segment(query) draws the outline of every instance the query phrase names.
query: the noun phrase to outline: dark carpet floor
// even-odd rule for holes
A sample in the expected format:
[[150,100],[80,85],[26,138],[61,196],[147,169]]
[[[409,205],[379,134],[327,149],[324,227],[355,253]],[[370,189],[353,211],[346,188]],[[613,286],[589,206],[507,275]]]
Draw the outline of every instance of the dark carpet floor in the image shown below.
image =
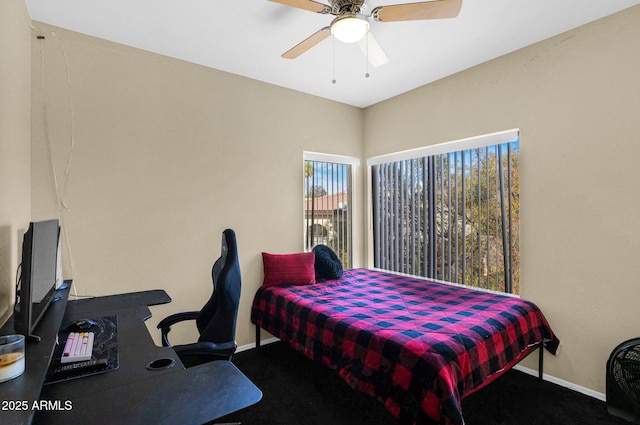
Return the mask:
[[[367,395],[353,390],[334,373],[308,359],[285,344],[279,342],[233,355],[233,363],[263,391],[263,398],[258,404],[215,421],[214,423],[241,423],[246,425],[398,425],[393,417],[385,410],[382,403]],[[603,402],[512,369],[490,385],[464,399],[462,404],[466,425],[631,425],[626,421],[609,415]]]

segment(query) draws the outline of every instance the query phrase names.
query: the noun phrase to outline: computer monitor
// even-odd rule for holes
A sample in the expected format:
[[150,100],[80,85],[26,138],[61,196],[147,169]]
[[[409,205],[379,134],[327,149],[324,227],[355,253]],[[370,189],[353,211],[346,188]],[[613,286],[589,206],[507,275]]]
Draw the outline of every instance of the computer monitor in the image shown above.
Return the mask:
[[24,235],[22,251],[21,273],[16,290],[16,300],[14,308],[14,327],[16,332],[22,334],[31,339],[38,340],[40,338],[32,333],[47,309],[55,292],[58,263],[58,247],[60,232],[59,223],[57,219],[43,221],[31,222],[27,231]]

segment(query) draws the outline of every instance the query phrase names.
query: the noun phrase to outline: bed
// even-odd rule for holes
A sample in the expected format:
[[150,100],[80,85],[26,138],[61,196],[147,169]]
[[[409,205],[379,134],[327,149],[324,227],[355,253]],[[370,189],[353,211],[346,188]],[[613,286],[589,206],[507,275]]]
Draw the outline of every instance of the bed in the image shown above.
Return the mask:
[[534,304],[518,298],[370,269],[345,270],[341,278],[310,285],[263,286],[255,293],[250,320],[256,325],[256,345],[260,346],[260,327],[310,358],[334,370],[353,388],[369,394],[383,402],[387,410],[402,423],[427,424],[464,424],[461,406],[462,398],[487,385],[525,357],[535,348],[544,346],[555,355],[558,341],[543,314]]

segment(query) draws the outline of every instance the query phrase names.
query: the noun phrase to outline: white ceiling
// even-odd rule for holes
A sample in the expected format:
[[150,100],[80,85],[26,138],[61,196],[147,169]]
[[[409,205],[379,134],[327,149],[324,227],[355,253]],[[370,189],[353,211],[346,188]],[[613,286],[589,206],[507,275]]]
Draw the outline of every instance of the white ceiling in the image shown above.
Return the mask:
[[[389,63],[376,68],[367,65],[366,58],[356,44],[344,44],[329,38],[294,60],[282,59],[280,55],[321,28],[329,25],[333,17],[293,8],[265,0],[26,0],[31,19],[67,29],[281,86],[360,107],[365,107],[626,8],[638,4],[640,0],[464,0],[459,16],[453,19],[383,23],[371,21],[371,30],[389,58]],[[368,12],[377,6],[418,1],[414,0],[368,0]]]

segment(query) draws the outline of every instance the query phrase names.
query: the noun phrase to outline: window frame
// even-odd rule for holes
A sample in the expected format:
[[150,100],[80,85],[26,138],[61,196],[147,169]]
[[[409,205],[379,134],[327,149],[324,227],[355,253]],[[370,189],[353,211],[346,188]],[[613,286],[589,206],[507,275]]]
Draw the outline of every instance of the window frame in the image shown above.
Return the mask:
[[356,217],[360,217],[360,209],[358,206],[357,198],[358,190],[357,192],[358,182],[356,178],[359,171],[360,159],[355,157],[307,151],[304,151],[302,165],[303,174],[302,183],[303,181],[302,192],[303,205],[302,212],[303,250],[307,250],[305,241],[306,229],[306,223],[304,202],[305,198],[304,169],[306,161],[333,163],[341,165],[351,165],[350,179],[351,181],[350,205],[351,215],[348,219],[351,230],[350,254],[350,264],[343,264],[344,268],[355,267],[359,264],[358,260],[361,253],[359,232]]
[[[511,143],[517,141],[520,146],[520,132],[518,128],[462,139],[438,144],[386,154],[370,157],[366,162],[367,170],[367,218],[368,222],[367,229],[367,263],[370,267],[374,267],[375,247],[374,228],[374,195],[373,166],[439,155],[447,154],[455,152]],[[518,294],[477,287],[462,285],[477,289],[509,295],[518,296]],[[454,285],[461,285],[460,283],[443,281]],[[431,280],[442,281],[434,278],[428,278]]]

